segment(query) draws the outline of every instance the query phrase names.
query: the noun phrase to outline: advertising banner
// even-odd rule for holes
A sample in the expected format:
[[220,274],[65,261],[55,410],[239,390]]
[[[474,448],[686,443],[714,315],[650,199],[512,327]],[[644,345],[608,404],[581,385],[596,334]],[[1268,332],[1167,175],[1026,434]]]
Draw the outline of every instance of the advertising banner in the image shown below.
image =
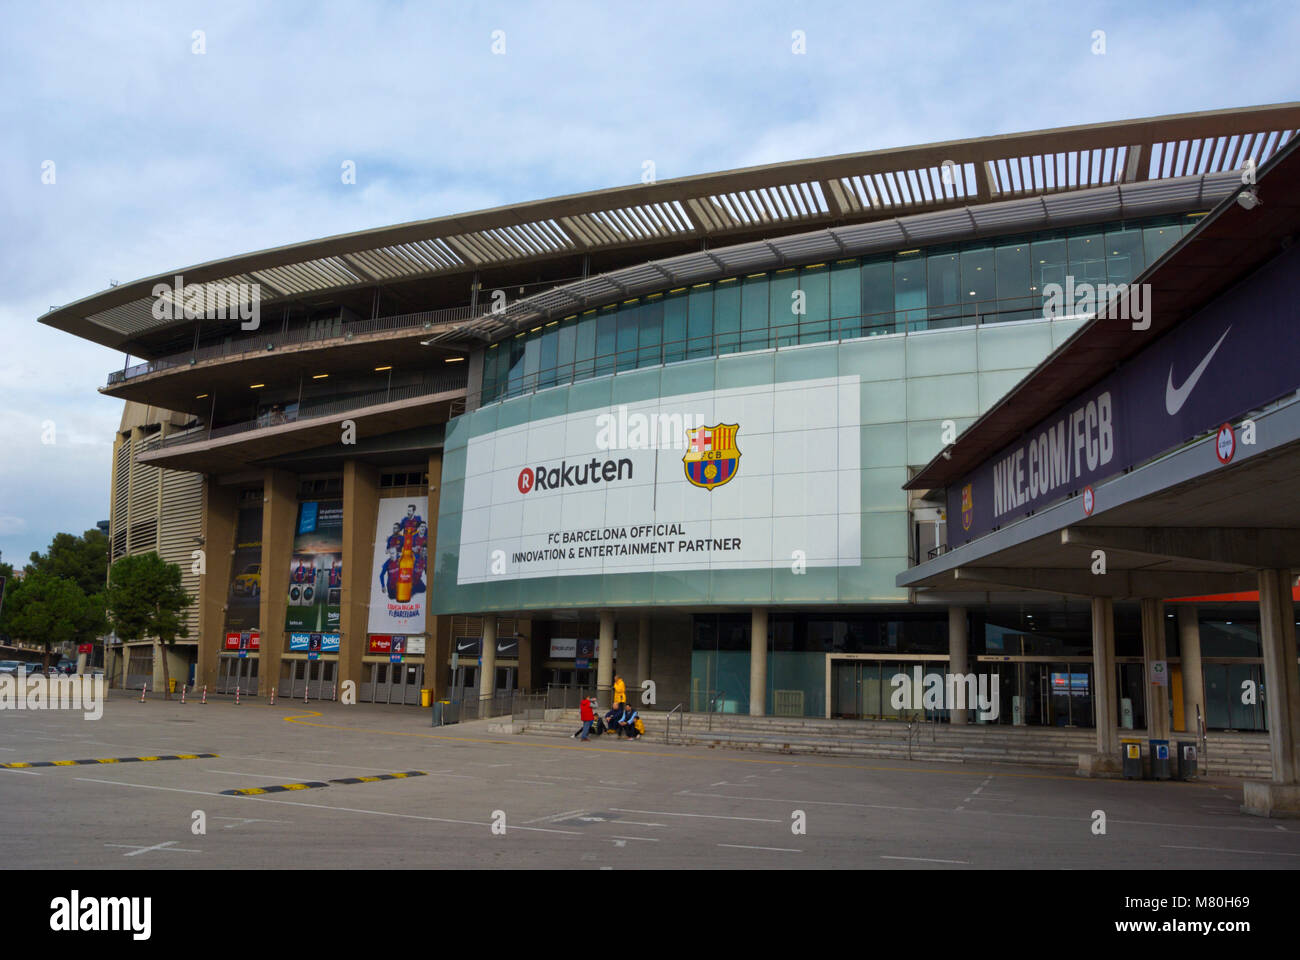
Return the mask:
[[341,624],[342,544],[342,501],[306,501],[300,504],[291,562],[285,630],[316,632],[337,631]]
[[290,637],[289,650],[296,652],[310,652],[316,650],[328,653],[337,653],[339,649],[340,634],[292,633]]
[[260,650],[260,635],[258,631],[243,631],[241,632],[228,632],[225,636],[225,650]]
[[1291,308],[1300,292],[1300,246],[1279,255],[1245,284],[1229,291],[1142,351],[948,488],[948,544],[956,546],[1036,511],[1075,492],[1083,492],[1083,512],[1090,515],[1094,506],[1087,488],[1202,434],[1219,428],[1218,459],[1225,464],[1233,458],[1237,444],[1230,421],[1300,387],[1300,331]]
[[372,634],[423,633],[428,593],[428,545],[427,497],[387,498],[379,501],[373,559],[368,629]]
[[263,510],[261,504],[251,507],[241,507],[238,511],[236,523],[236,541],[232,564],[225,623],[227,632],[240,632],[258,628],[260,624],[260,572],[262,539]]
[[733,569],[858,566],[861,562],[861,429],[859,376],[851,375],[682,394],[566,414],[492,431],[468,440],[456,584],[486,583],[528,578]]

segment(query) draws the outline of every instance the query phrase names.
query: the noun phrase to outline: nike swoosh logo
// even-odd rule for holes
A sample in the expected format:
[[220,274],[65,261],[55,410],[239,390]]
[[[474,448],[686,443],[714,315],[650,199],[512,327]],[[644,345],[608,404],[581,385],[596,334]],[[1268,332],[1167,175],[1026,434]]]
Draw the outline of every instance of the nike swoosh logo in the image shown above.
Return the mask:
[[1165,401],[1167,413],[1171,416],[1176,415],[1185,404],[1197,383],[1231,329],[1230,325],[1224,333],[1181,386],[1176,389],[1173,384],[1173,365],[1171,364],[1167,381]]
[[457,652],[462,652],[466,650],[472,649],[477,645],[473,643],[466,645],[457,644]]

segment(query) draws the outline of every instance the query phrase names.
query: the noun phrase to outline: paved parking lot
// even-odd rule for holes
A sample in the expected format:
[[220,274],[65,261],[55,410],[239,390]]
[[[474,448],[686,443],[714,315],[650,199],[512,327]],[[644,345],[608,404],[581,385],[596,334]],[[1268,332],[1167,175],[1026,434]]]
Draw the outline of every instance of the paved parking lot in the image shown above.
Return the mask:
[[[1300,865],[1300,824],[1241,816],[1239,784],[1222,780],[1189,784],[1083,780],[1036,768],[821,759],[663,745],[650,736],[636,742],[572,740],[491,734],[483,723],[430,729],[427,712],[412,708],[217,700],[206,705],[113,698],[97,722],[72,712],[5,711],[0,717],[0,764],[87,760],[114,762],[0,769],[0,861],[12,866],[65,868],[550,867],[971,869],[976,868],[1295,868]],[[205,834],[191,831],[199,810],[206,821]],[[1093,833],[1098,811],[1105,815],[1105,835]]]

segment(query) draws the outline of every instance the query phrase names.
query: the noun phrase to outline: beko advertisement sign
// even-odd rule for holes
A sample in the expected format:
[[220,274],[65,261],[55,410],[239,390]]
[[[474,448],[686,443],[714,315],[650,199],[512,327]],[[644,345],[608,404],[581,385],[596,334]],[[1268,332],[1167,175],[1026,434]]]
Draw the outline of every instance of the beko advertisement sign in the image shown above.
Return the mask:
[[845,376],[678,395],[575,412],[491,432],[468,440],[457,583],[464,584],[553,576],[786,567],[800,561],[808,567],[858,566],[861,562],[859,377]]

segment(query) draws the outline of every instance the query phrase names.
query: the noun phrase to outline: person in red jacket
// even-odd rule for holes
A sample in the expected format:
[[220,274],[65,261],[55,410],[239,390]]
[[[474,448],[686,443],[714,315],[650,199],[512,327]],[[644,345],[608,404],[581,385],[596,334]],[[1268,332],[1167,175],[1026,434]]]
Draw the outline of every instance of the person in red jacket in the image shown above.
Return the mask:
[[580,717],[583,723],[580,740],[584,741],[588,741],[591,727],[596,718],[595,712],[590,699],[583,699],[580,706]]

